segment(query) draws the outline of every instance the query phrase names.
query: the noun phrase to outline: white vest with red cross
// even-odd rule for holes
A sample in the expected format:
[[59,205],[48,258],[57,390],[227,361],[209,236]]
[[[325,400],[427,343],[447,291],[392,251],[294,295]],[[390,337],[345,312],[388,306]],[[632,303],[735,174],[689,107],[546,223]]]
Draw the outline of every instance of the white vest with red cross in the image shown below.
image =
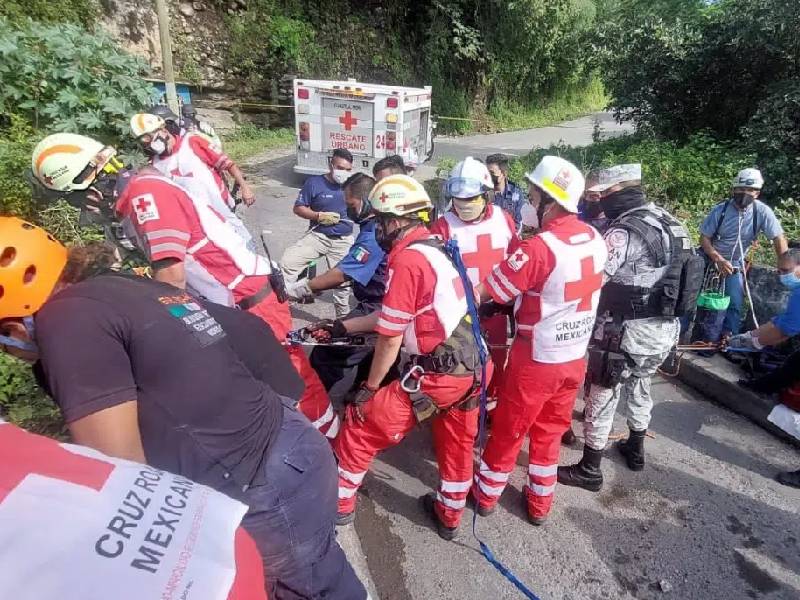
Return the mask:
[[444,217],[449,229],[449,237],[457,241],[463,262],[467,268],[467,274],[475,287],[479,284],[491,273],[492,269],[506,259],[508,255],[508,247],[514,236],[513,232],[503,211],[495,207],[489,216],[484,218],[477,222],[463,222],[454,212],[446,212]]
[[[538,362],[549,363],[563,363],[583,358],[593,330],[607,256],[606,244],[601,236],[593,230],[572,235],[566,243],[550,232],[541,233],[540,237],[555,257],[555,266],[547,278],[540,292],[528,291],[517,299],[515,310],[519,331],[532,331],[532,359]],[[537,312],[539,319],[532,323]],[[538,305],[538,312],[533,308],[533,304]]]
[[199,134],[189,132],[183,135],[176,151],[169,155],[152,157],[152,166],[188,191],[193,197],[201,198],[207,202],[210,208],[229,223],[246,242],[250,242],[253,238],[244,224],[224,199],[218,183],[209,167],[193,150],[190,143],[191,137]]
[[234,535],[248,507],[205,486],[146,465],[109,457],[85,447],[66,444],[27,432],[0,420],[0,580],[0,598],[19,600],[53,600],[72,597],[84,600],[125,600],[198,598],[226,600],[235,577]]
[[[418,252],[430,266],[435,274],[436,280],[432,303],[417,310],[417,316],[432,310],[443,331],[441,343],[448,339],[466,314],[468,309],[464,289],[459,275],[455,268],[445,254],[437,248],[418,243],[413,243],[405,250]],[[417,338],[416,323],[412,325],[406,328],[403,337],[405,350],[410,354],[421,354]]]

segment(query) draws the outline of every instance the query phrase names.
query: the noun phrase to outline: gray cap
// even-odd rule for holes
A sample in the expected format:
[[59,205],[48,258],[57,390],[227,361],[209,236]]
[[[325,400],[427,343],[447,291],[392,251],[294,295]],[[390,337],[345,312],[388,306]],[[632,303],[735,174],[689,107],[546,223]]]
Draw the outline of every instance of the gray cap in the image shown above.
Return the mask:
[[629,164],[617,165],[600,170],[597,174],[597,183],[586,190],[593,192],[601,192],[620,183],[641,180],[641,163],[633,163]]

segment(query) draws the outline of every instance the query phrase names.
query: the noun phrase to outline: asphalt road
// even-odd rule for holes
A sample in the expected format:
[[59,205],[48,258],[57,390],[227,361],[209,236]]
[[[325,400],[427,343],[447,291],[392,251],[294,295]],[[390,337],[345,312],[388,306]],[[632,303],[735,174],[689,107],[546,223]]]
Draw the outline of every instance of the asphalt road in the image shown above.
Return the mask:
[[[630,473],[612,448],[604,461],[605,488],[597,494],[559,486],[550,522],[536,529],[528,524],[520,506],[528,456],[523,452],[496,514],[478,521],[478,532],[498,557],[542,598],[567,600],[624,598],[741,599],[800,599],[800,491],[784,487],[771,480],[776,471],[800,467],[798,451],[749,422],[667,379],[657,379],[652,387],[656,403],[651,431],[655,437],[647,440],[648,464],[643,473]],[[356,524],[340,529],[340,541],[374,596],[384,600],[518,598],[522,595],[484,560],[470,531],[472,512],[468,510],[457,540],[445,543],[435,534],[418,505],[418,497],[435,487],[437,479],[429,428],[423,426],[377,459],[360,493]],[[274,259],[304,231],[303,223],[290,212],[300,180],[292,174],[293,157],[277,150],[252,161],[248,169],[260,200],[244,213],[253,231],[267,230]],[[437,146],[437,154],[452,150],[454,157],[500,150],[522,154],[529,144],[545,145],[560,138],[591,141],[591,119],[578,128],[571,124],[540,130],[447,140]],[[334,315],[329,295],[323,295],[315,304],[292,308],[298,326],[309,320]],[[562,449],[562,464],[578,460],[579,448]],[[625,432],[624,420],[618,417],[615,432]]]

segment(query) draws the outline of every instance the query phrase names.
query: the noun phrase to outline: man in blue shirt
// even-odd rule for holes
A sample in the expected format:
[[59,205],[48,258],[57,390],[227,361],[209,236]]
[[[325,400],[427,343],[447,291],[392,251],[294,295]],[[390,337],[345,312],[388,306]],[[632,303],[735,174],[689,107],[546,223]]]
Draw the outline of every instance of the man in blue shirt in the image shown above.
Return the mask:
[[[738,349],[760,350],[766,346],[775,346],[800,333],[800,249],[791,249],[779,258],[778,267],[781,281],[791,292],[785,311],[757,329],[730,338],[726,343],[728,348]],[[756,391],[771,393],[779,391],[797,383],[800,378],[800,352],[795,352],[786,360],[785,364],[774,372],[750,382],[739,381],[745,386]],[[781,472],[776,477],[777,481],[785,485],[800,488],[800,470],[792,472]],[[799,433],[796,429],[787,432],[797,437]]]
[[[353,243],[353,221],[347,217],[342,185],[351,175],[353,158],[347,149],[334,149],[328,174],[309,177],[300,191],[294,207],[294,214],[309,221],[308,231],[293,245],[286,249],[281,260],[281,265],[287,281],[291,283],[296,281],[297,276],[313,261],[325,256],[329,266],[336,264],[345,256]],[[334,290],[334,305],[337,318],[348,314],[350,292],[347,287]]]
[[[344,183],[344,193],[348,217],[360,226],[359,234],[346,256],[334,267],[327,272],[310,280],[306,279],[287,285],[288,296],[297,299],[306,298],[327,289],[334,289],[349,281],[353,282],[353,292],[358,304],[344,318],[315,324],[311,328],[327,327],[335,337],[347,335],[341,320],[368,315],[380,308],[385,290],[386,270],[386,258],[375,237],[375,219],[370,213],[370,206],[366,199],[375,183],[374,179],[363,173],[355,173]],[[345,396],[359,379],[359,374],[366,376],[371,360],[372,350],[371,346],[353,347],[321,347],[315,347],[310,356],[311,363],[328,391],[333,403],[340,406]],[[384,165],[382,169],[386,171],[382,176],[405,171],[400,166],[391,168]]]
[[526,200],[526,196],[519,186],[508,180],[509,158],[503,154],[492,154],[487,157],[485,162],[492,178],[494,186],[494,198],[493,203],[509,213],[513,219],[518,233],[522,225],[521,209]]
[[743,273],[748,250],[759,234],[763,233],[772,241],[777,256],[782,255],[788,247],[781,225],[771,208],[757,199],[764,182],[760,170],[750,168],[741,170],[734,180],[732,197],[716,205],[702,223],[700,230],[702,247],[708,259],[725,278],[724,291],[731,299],[725,318],[722,331],[734,335],[738,334],[741,326],[744,291]]

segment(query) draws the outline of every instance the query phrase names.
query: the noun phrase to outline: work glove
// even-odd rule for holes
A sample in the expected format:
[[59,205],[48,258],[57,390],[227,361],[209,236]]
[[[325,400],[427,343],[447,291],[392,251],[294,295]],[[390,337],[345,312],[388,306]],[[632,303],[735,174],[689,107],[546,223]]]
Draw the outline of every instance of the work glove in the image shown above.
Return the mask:
[[721,347],[724,351],[730,349],[736,349],[757,351],[763,349],[764,345],[759,342],[757,337],[753,336],[752,332],[748,332],[723,339],[721,343]]
[[357,425],[365,422],[366,418],[365,407],[366,403],[373,398],[378,389],[370,386],[364,381],[357,390],[348,394],[344,401],[347,405],[345,419],[352,425]]
[[308,325],[306,328],[313,338],[319,342],[326,342],[333,338],[340,338],[349,335],[341,319],[332,320],[326,319]]
[[338,213],[332,212],[319,212],[317,216],[317,220],[319,224],[324,226],[333,225],[339,223],[341,217]]
[[315,295],[312,289],[310,288],[308,279],[304,278],[293,283],[288,283],[285,285],[286,295],[290,298],[296,300],[301,300],[312,297]]

